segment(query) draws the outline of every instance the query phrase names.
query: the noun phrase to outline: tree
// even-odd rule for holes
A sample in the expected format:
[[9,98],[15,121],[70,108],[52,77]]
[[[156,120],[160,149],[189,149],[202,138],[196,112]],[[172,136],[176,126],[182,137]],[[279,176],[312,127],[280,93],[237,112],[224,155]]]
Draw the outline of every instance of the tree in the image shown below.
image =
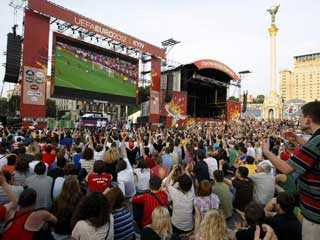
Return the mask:
[[55,101],[51,99],[47,99],[46,102],[46,117],[51,118],[56,118],[57,108],[56,103]]
[[233,97],[235,96],[230,96],[232,97],[229,97],[228,101],[234,101],[239,102],[239,98]]
[[0,98],[0,115],[7,115],[8,113],[8,102],[6,98]]
[[265,96],[263,95],[259,95],[255,98],[254,102],[257,103],[264,103]]
[[17,116],[17,111],[20,111],[20,96],[16,95],[15,95],[11,96],[11,97],[8,102],[8,116],[12,116],[13,117]]

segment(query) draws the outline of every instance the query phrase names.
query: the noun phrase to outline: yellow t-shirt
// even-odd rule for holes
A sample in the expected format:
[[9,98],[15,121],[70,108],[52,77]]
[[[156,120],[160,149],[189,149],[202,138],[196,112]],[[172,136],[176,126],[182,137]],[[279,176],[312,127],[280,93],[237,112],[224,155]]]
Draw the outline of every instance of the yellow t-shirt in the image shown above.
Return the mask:
[[246,164],[242,165],[242,166],[247,168],[249,172],[248,176],[250,176],[256,173],[256,165],[254,164]]

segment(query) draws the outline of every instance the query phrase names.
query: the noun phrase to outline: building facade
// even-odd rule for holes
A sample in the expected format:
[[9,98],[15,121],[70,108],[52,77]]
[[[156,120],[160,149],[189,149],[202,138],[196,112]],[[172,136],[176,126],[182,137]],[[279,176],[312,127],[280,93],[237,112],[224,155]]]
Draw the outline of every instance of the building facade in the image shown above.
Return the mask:
[[301,99],[307,102],[316,100],[320,100],[320,53],[314,53],[312,54],[302,55],[294,57],[294,71],[286,70],[280,71],[280,90],[283,100],[287,101],[291,99]]

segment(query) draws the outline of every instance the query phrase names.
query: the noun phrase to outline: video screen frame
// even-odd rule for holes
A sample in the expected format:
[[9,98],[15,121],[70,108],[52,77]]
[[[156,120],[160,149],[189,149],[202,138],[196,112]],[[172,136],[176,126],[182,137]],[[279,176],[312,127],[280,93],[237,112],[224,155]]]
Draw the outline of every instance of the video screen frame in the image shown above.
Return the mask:
[[[132,105],[136,104],[137,98],[138,87],[139,65],[139,59],[124,55],[105,48],[101,47],[76,39],[70,37],[56,32],[53,33],[52,54],[51,82],[51,87],[50,91],[52,97],[79,100],[96,100],[107,101],[112,103],[121,104]],[[103,93],[85,90],[83,89],[69,88],[67,87],[55,86],[55,80],[56,54],[57,42],[60,42],[99,54],[100,54],[114,58],[118,58],[120,59],[136,65],[137,72],[135,82],[136,85],[135,90],[135,97],[126,96],[107,93]]]

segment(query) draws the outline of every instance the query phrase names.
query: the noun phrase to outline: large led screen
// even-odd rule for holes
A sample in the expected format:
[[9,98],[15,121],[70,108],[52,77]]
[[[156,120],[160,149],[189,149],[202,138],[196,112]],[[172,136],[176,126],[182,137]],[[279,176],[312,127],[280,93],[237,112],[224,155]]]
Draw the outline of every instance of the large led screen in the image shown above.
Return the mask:
[[136,96],[136,83],[138,76],[138,60],[121,54],[80,41],[57,34],[54,35],[54,46],[53,77],[54,87],[53,96],[78,99],[99,100],[121,103],[134,103]]

